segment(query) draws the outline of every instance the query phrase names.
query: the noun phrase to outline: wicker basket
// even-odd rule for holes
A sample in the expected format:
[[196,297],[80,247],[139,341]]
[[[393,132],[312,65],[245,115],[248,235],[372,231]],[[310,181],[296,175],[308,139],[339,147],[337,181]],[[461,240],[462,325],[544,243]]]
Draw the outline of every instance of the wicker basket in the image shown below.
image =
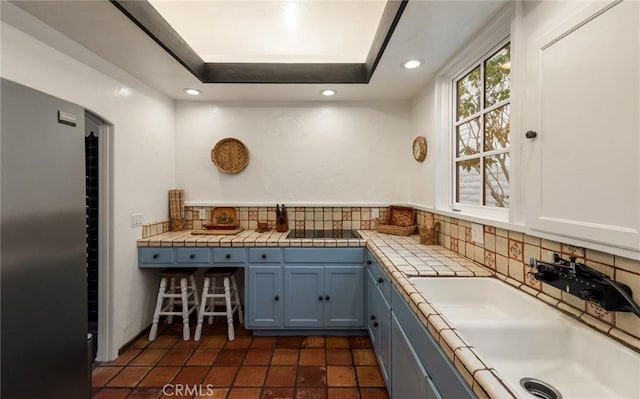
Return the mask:
[[383,233],[407,236],[412,234],[416,231],[414,209],[410,207],[396,206],[389,206],[389,212],[388,210],[389,219],[385,222],[378,222],[376,226],[376,231]]
[[383,233],[399,235],[404,236],[408,236],[414,233],[416,229],[417,225],[405,226],[401,226],[391,225],[379,222],[376,226],[376,231]]
[[388,218],[387,224],[397,226],[406,227],[411,226],[415,227],[415,211],[412,207],[396,206],[389,206]]
[[245,169],[249,161],[249,153],[245,145],[240,141],[234,138],[224,138],[216,143],[211,152],[211,157],[212,161],[222,172],[234,174],[239,172]]

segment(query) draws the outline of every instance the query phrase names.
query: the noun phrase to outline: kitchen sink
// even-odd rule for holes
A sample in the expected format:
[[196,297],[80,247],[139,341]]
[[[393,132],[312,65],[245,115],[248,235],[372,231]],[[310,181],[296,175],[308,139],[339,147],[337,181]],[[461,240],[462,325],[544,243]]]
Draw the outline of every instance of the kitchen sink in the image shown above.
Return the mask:
[[[540,380],[554,387],[565,398],[640,398],[640,354],[608,338],[534,298],[494,278],[460,278],[413,278],[409,279],[428,301],[442,313],[469,345],[475,347],[478,353],[489,366],[495,369],[521,398],[536,398],[523,387],[532,385],[520,381],[524,378]],[[537,397],[554,397],[543,393]]]

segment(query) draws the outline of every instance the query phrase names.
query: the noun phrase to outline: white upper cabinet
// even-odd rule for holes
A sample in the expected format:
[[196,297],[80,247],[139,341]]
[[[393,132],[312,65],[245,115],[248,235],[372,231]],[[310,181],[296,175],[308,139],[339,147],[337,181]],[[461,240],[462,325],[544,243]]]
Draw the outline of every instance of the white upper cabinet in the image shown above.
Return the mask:
[[624,1],[612,3],[598,2],[580,5],[580,9],[540,28],[527,40],[526,97],[523,110],[523,129],[537,132],[537,137],[523,140],[526,183],[525,193],[527,227],[531,234],[545,233],[631,250],[640,249],[640,32],[640,1]]

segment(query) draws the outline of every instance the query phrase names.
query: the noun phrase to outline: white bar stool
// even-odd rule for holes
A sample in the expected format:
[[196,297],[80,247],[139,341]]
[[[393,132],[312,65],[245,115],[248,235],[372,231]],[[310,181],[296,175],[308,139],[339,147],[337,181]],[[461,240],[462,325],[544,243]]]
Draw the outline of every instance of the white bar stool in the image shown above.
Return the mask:
[[[238,270],[237,266],[236,267],[210,268],[204,274],[204,283],[201,302],[198,314],[198,321],[194,336],[195,342],[200,340],[204,316],[209,316],[208,324],[212,324],[213,320],[213,316],[226,316],[228,327],[228,337],[229,341],[233,341],[235,337],[233,322],[233,315],[237,310],[240,325],[243,323],[243,316],[235,275]],[[215,311],[216,306],[225,306],[225,311]],[[222,285],[216,284],[222,279]],[[211,292],[208,291],[211,287]]]
[[[190,337],[189,319],[189,315],[199,308],[199,301],[195,279],[196,268],[181,268],[179,269],[164,269],[159,274],[161,277],[160,286],[153,318],[153,323],[149,335],[149,341],[155,341],[157,334],[158,324],[160,316],[167,316],[167,321],[169,324],[173,322],[173,316],[182,316],[183,322],[183,340],[187,341]],[[176,305],[180,306],[179,310],[173,311]],[[168,300],[168,304],[164,306],[165,299]],[[176,279],[179,279],[179,285],[176,285]],[[167,283],[169,283],[169,289],[167,292]]]

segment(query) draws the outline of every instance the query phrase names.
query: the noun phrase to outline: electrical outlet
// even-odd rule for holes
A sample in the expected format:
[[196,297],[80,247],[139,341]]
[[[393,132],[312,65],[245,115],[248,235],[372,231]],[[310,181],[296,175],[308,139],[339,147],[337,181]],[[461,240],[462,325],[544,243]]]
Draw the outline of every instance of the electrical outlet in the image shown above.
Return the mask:
[[131,228],[143,227],[143,214],[141,213],[131,214]]
[[206,215],[205,213],[205,209],[204,208],[200,208],[202,209],[199,209],[199,219],[204,220]]
[[372,219],[379,218],[379,209],[377,208],[372,208],[371,211],[371,217]]
[[484,226],[481,224],[472,223],[472,232],[471,230],[472,236],[472,241],[479,244],[484,244]]

